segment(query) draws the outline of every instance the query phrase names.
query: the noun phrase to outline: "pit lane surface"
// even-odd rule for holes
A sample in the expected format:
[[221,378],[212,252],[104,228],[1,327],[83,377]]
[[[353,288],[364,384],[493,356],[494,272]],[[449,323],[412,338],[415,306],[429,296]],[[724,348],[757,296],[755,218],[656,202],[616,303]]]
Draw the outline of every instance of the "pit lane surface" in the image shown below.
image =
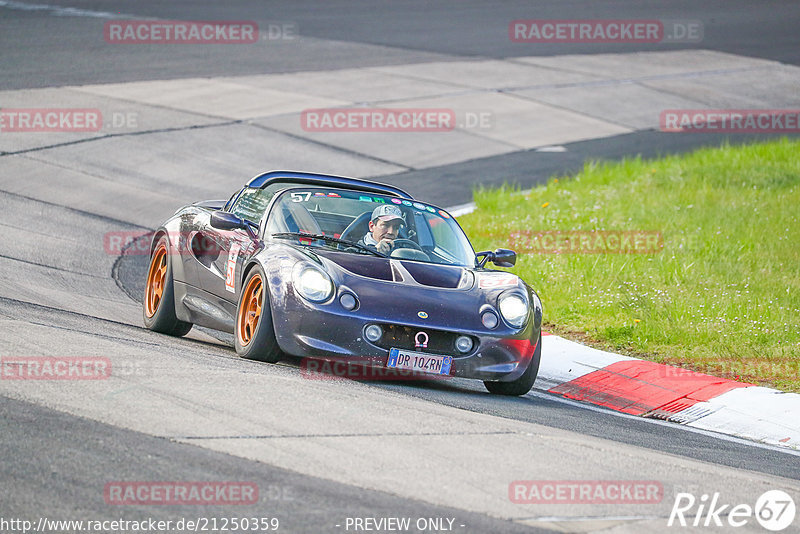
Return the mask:
[[[227,181],[194,172],[180,180],[168,151],[133,163],[126,156],[137,154],[133,140],[116,145],[116,166],[135,166],[148,183],[113,179],[114,168],[87,167],[88,151],[79,145],[34,152],[3,163],[5,190],[0,196],[3,208],[0,297],[2,355],[109,356],[121,372],[107,381],[88,383],[3,382],[3,446],[14,461],[3,462],[4,480],[14,480],[0,489],[4,516],[77,518],[203,515],[232,516],[238,511],[219,507],[178,509],[147,505],[121,511],[104,503],[103,484],[117,480],[255,480],[263,491],[257,514],[280,516],[289,532],[342,531],[335,526],[349,516],[457,517],[465,532],[514,532],[536,526],[597,529],[605,526],[634,531],[663,528],[675,491],[721,492],[732,502],[752,502],[766,489],[784,488],[797,498],[800,463],[795,455],[567,404],[533,393],[521,399],[494,398],[475,383],[380,385],[305,380],[293,363],[272,366],[238,360],[231,348],[200,331],[178,340],[143,331],[136,301],[145,258],[134,256],[125,264],[101,248],[105,232],[149,229],[185,201],[226,195],[248,177],[231,172]],[[508,483],[520,479],[559,480],[614,479],[656,479],[665,486],[662,505],[516,506],[508,501]],[[543,177],[554,162],[527,152],[478,163],[487,172],[497,165]],[[614,145],[621,154],[636,148],[623,136],[567,145],[571,159]],[[432,176],[459,177],[468,163],[415,172],[421,186]],[[76,21],[26,13],[68,35]],[[424,198],[445,205],[455,200],[440,181]],[[431,60],[414,52],[389,50],[405,63]],[[653,135],[647,149],[654,150],[665,136],[644,133],[630,135],[639,141]],[[351,44],[352,50],[373,58],[374,48]],[[405,186],[405,174],[380,178]],[[308,50],[307,70],[322,67]],[[119,11],[138,13],[137,5],[116,4]],[[210,11],[191,18],[210,19],[219,16]],[[19,10],[0,10],[4,17],[15,17]],[[216,155],[220,168],[225,168],[225,152]],[[232,154],[237,143],[227,140]]]

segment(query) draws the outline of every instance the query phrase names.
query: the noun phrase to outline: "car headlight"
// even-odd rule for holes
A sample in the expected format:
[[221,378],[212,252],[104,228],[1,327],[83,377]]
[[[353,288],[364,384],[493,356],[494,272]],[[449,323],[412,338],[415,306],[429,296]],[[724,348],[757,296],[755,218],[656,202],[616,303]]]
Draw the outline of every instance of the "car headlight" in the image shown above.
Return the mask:
[[333,293],[334,285],[328,274],[316,267],[306,263],[295,268],[293,272],[293,285],[295,289],[301,296],[310,301],[315,302],[322,302],[328,300]]
[[501,296],[499,300],[498,307],[503,318],[511,325],[515,327],[521,327],[526,321],[528,313],[528,305],[525,299],[517,294],[514,293]]

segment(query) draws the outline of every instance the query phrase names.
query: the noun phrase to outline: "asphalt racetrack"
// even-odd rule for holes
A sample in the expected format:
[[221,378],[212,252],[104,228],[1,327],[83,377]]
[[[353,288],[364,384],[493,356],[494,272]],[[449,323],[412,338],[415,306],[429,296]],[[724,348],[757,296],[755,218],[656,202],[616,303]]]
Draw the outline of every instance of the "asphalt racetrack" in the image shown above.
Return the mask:
[[[99,109],[104,119],[99,131],[16,131],[0,125],[0,357],[106,357],[116,370],[106,381],[0,380],[0,532],[87,532],[91,521],[129,521],[92,530],[133,533],[131,521],[172,521],[163,531],[332,533],[339,532],[654,532],[688,529],[667,525],[678,494],[717,496],[721,504],[753,506],[767,490],[783,490],[800,503],[800,455],[796,452],[568,401],[536,389],[521,398],[494,397],[475,381],[388,383],[306,379],[295,359],[272,365],[238,359],[228,337],[198,328],[182,339],[156,334],[142,327],[141,298],[149,257],[108,249],[108,233],[140,234],[156,227],[181,206],[198,200],[226,198],[259,171],[284,168],[357,176],[395,184],[432,203],[447,207],[470,202],[473,186],[513,183],[526,187],[580,168],[586,159],[679,153],[729,140],[735,144],[777,136],[774,132],[673,134],[659,130],[657,109],[686,107],[799,109],[800,3],[785,1],[621,2],[264,2],[59,0],[37,2],[0,0],[0,109]],[[347,106],[454,107],[459,118],[485,114],[492,126],[443,134],[317,134],[298,127],[302,109]],[[701,25],[702,37],[693,41],[648,43],[520,43],[509,40],[509,23],[521,19],[659,20]],[[104,24],[116,20],[255,21],[262,32],[252,45],[114,44],[104,37]],[[508,489],[516,481],[649,481],[661,488],[657,499],[646,502],[513,502]],[[256,485],[257,498],[247,502],[117,504],[108,489],[132,481],[146,484],[207,482]],[[717,530],[764,532],[755,517],[734,530],[725,511]],[[238,518],[257,518],[246,529]]]

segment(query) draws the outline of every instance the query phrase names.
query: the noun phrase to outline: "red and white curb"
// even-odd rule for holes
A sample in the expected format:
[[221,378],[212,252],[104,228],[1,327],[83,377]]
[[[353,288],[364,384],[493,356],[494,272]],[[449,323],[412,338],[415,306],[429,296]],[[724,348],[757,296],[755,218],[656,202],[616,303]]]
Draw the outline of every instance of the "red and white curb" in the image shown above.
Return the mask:
[[800,450],[800,395],[716,377],[679,368],[598,350],[545,332],[542,342],[542,356],[536,389],[574,400],[586,402],[628,414],[671,421],[692,427]]

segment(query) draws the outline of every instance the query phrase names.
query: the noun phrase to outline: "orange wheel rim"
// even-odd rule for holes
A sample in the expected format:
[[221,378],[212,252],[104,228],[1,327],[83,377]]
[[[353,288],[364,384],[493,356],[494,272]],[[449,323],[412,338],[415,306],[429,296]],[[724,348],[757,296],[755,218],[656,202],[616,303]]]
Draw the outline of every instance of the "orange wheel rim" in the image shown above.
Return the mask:
[[165,244],[161,244],[156,250],[153,256],[147,278],[147,282],[145,294],[145,312],[148,318],[152,318],[158,309],[162,299],[166,279],[167,267],[167,252]]
[[262,310],[263,296],[263,283],[260,275],[256,274],[250,280],[243,294],[242,303],[239,310],[237,318],[237,334],[239,342],[242,346],[248,345],[252,339],[259,322]]

